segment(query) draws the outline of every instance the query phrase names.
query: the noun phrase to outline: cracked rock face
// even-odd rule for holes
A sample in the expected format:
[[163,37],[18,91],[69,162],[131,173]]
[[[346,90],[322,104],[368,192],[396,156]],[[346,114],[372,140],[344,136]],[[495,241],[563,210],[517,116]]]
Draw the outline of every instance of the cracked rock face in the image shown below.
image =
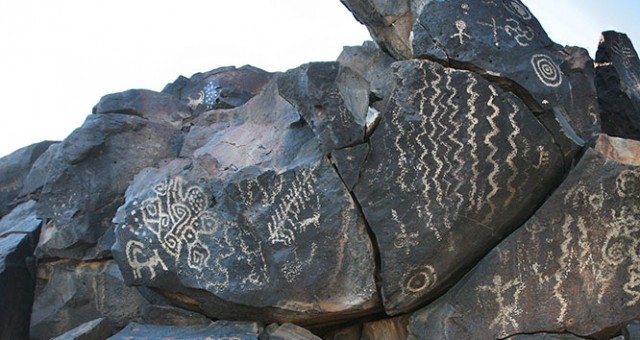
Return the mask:
[[640,140],[640,60],[629,38],[624,34],[611,31],[607,31],[602,34],[596,57],[597,66],[596,71],[597,75],[595,83],[598,91],[598,99],[601,109],[603,132],[613,136]]
[[521,224],[559,181],[562,174],[562,160],[559,150],[548,133],[516,96],[504,92],[474,73],[449,69],[432,62],[414,60],[394,64],[397,82],[381,124],[371,138],[371,151],[363,168],[362,176],[354,192],[377,239],[381,258],[382,293],[386,312],[393,314],[406,312],[435,297],[451,284],[502,238]]
[[[640,211],[640,169],[637,164],[625,164],[606,157],[593,149],[589,149],[569,176],[530,220],[496,247],[461,281],[445,295],[413,316],[410,325],[410,332],[417,338],[426,338],[457,339],[473,337],[486,338],[503,338],[511,335],[543,331],[551,332],[570,332],[579,336],[605,338],[615,335],[621,324],[637,317],[640,298],[640,258],[637,254]],[[600,149],[605,136],[595,148]]]

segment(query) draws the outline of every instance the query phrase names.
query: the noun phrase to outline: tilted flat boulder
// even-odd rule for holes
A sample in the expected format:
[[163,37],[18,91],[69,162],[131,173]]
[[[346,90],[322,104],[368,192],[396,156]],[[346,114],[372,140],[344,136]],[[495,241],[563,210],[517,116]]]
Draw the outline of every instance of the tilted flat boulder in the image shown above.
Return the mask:
[[[621,163],[589,148],[576,167],[562,184],[528,222],[493,249],[467,276],[437,301],[414,314],[410,323],[410,332],[416,339],[504,338],[512,335],[545,332],[569,332],[578,336],[607,339],[619,333],[623,325],[639,316],[640,309],[640,258],[637,251],[640,228],[640,153],[632,163]],[[601,136],[596,150],[607,137]]]
[[262,328],[259,324],[250,322],[236,322],[218,321],[209,325],[184,327],[153,325],[131,323],[121,331],[108,339],[113,340],[124,340],[135,339],[144,340],[167,339],[186,340],[209,339],[257,340],[260,335]]
[[375,266],[372,247],[362,217],[336,172],[325,158],[278,173],[271,170],[255,176],[231,180],[219,192],[204,168],[189,160],[177,160],[160,169],[148,168],[138,175],[127,192],[125,204],[119,209],[115,219],[117,241],[112,251],[122,270],[127,283],[151,287],[185,307],[200,311],[213,318],[242,319],[250,315],[252,319],[267,322],[294,322],[304,324],[319,324],[352,316],[370,313],[377,308],[377,294],[374,278]]
[[36,201],[31,200],[19,205],[8,214],[0,219],[0,237],[15,233],[27,234],[35,245],[38,241],[42,221],[36,217]]
[[48,147],[55,142],[45,141],[39,143],[33,144],[15,151],[7,156],[0,158],[0,217],[4,216],[12,210],[16,205],[20,203],[19,197],[24,196],[29,193],[22,195],[21,193],[25,184],[25,180],[31,168],[38,158],[41,155],[46,151]]
[[601,109],[603,133],[615,136],[640,140],[640,61],[631,41],[625,34],[612,31],[602,33],[596,56],[597,67],[595,84],[597,88],[598,98]]
[[103,317],[84,323],[77,327],[63,334],[50,340],[82,340],[105,339],[116,333],[117,329],[115,325],[108,319]]
[[58,257],[76,259],[86,259],[108,257],[113,238],[111,221],[117,208],[123,201],[123,195],[134,175],[144,168],[155,164],[165,158],[177,156],[183,138],[180,131],[170,126],[156,123],[136,116],[119,114],[97,114],[89,116],[81,128],[77,129],[56,148],[46,163],[46,179],[37,208],[39,217],[47,221],[43,229],[40,243],[36,252],[39,257]]
[[238,68],[234,67],[223,67],[203,73],[196,73],[190,78],[181,76],[175,81],[167,85],[162,92],[175,96],[184,104],[189,107],[196,116],[203,112],[214,109],[226,109],[241,106],[254,96],[261,92],[263,88],[271,79],[272,74],[258,68],[249,65]]
[[354,192],[377,239],[381,260],[382,295],[387,313],[394,314],[408,311],[435,298],[504,237],[524,222],[561,180],[563,173],[562,156],[552,137],[517,97],[500,89],[474,73],[445,68],[433,62],[414,60],[395,63],[396,85],[380,125],[371,137],[371,149]]

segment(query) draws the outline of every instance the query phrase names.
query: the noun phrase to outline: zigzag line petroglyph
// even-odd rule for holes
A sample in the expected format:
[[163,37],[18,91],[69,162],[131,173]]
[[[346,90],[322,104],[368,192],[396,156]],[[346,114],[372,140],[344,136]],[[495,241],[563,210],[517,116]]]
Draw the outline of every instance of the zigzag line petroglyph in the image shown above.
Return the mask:
[[[424,143],[425,136],[427,136],[426,124],[430,119],[430,117],[426,115],[425,106],[427,99],[425,95],[428,89],[429,83],[426,81],[427,77],[427,70],[421,66],[422,76],[424,87],[415,92],[420,94],[420,100],[419,111],[421,120],[419,127],[419,132],[415,140],[422,152],[418,159],[418,164],[417,166],[418,170],[424,172],[421,178],[421,181],[423,185],[423,196],[426,201],[430,202],[428,194],[431,188],[429,184],[430,177],[430,167],[427,163],[426,160],[428,153],[428,148]],[[421,213],[423,210],[418,210],[420,217],[423,217]]]
[[[445,83],[445,90],[451,94],[447,99],[445,109],[438,118],[439,125],[445,127],[439,136],[438,140],[443,144],[445,151],[443,158],[446,162],[445,163],[444,176],[442,176],[442,180],[445,184],[442,196],[449,194],[452,183],[449,179],[453,166],[453,162],[449,161],[452,149],[453,149],[451,143],[445,142],[443,138],[445,137],[451,141],[451,136],[454,132],[449,132],[449,128],[452,126],[459,130],[460,123],[456,125],[454,117],[458,110],[458,106],[453,103],[453,98],[457,95],[457,91],[455,88],[451,87],[452,77],[450,72],[446,72],[447,79]],[[446,203],[447,214],[450,207],[450,205]]]
[[[320,208],[319,198],[316,194],[315,190],[315,186],[317,179],[311,170],[306,169],[296,174],[291,186],[286,192],[284,197],[280,197],[280,202],[275,208],[271,218],[267,225],[269,233],[269,241],[273,244],[280,243],[286,245],[291,245],[295,240],[296,233],[303,233],[309,226],[318,228],[320,216],[318,212]],[[299,215],[309,204],[313,204],[307,209],[312,212],[311,216],[301,219]]]
[[471,167],[471,181],[470,179],[471,190],[468,196],[471,201],[470,210],[475,205],[478,199],[476,195],[478,189],[477,184],[479,177],[479,158],[477,154],[478,148],[475,129],[479,122],[479,121],[475,116],[477,110],[476,105],[479,95],[474,89],[478,82],[474,77],[470,76],[468,78],[469,82],[466,91],[470,96],[467,102],[467,110],[466,119],[471,123],[467,129],[468,139],[471,148],[469,153],[472,160]]
[[406,134],[403,126],[400,122],[400,106],[396,103],[392,116],[391,124],[395,127],[396,131],[396,135],[394,139],[394,145],[395,149],[398,154],[398,165],[400,172],[396,180],[396,184],[400,187],[402,191],[407,192],[411,191],[407,185],[408,181],[406,179],[407,174],[408,170],[408,166],[407,151],[402,147],[400,143],[404,140]]
[[515,196],[519,191],[514,187],[514,182],[519,173],[514,161],[517,156],[518,152],[518,147],[516,143],[516,139],[520,133],[520,129],[515,119],[516,115],[518,112],[518,106],[511,99],[507,99],[511,107],[511,111],[508,116],[508,119],[513,130],[509,135],[507,139],[511,149],[510,153],[507,157],[506,161],[512,173],[507,182],[507,189],[509,194],[504,203],[504,207],[507,207],[512,201]]
[[490,85],[491,96],[487,105],[493,109],[492,114],[486,118],[492,129],[484,138],[484,144],[488,146],[491,150],[485,161],[492,165],[492,170],[488,176],[488,180],[491,190],[486,196],[486,200],[490,208],[490,212],[485,216],[484,224],[488,223],[495,213],[496,205],[492,202],[492,198],[496,195],[499,189],[498,183],[495,181],[500,169],[499,165],[495,159],[495,155],[499,152],[497,146],[492,142],[492,138],[496,136],[500,131],[494,120],[499,116],[500,112],[499,106],[495,105],[494,100],[497,96],[497,91],[493,85]]
[[564,222],[561,228],[562,230],[562,235],[565,235],[565,238],[561,244],[561,255],[558,260],[559,267],[554,276],[556,283],[553,288],[554,292],[553,296],[557,299],[561,307],[557,319],[557,323],[563,323],[566,318],[568,311],[568,303],[562,291],[562,286],[571,271],[570,261],[573,256],[573,252],[570,248],[571,242],[573,238],[570,227],[574,220],[572,216],[568,214],[565,214]]
[[[453,190],[454,196],[458,198],[458,203],[456,205],[455,212],[456,216],[460,211],[465,201],[465,198],[460,191],[461,185],[468,181],[462,176],[462,171],[466,163],[460,156],[466,146],[458,139],[462,126],[462,122],[455,119],[456,115],[458,115],[460,110],[459,106],[452,101],[457,95],[457,91],[455,90],[449,98],[449,106],[453,108],[453,112],[450,119],[454,128],[452,132],[448,137],[452,144],[455,144],[455,150],[453,158],[457,165],[457,166],[453,172],[453,177],[456,181],[456,185]],[[467,78],[471,77],[469,74]]]
[[[432,146],[431,153],[433,161],[436,163],[436,167],[431,179],[434,184],[434,188],[436,192],[436,199],[440,204],[442,190],[441,185],[439,180],[441,171],[444,166],[438,155],[439,144],[436,140],[436,133],[439,131],[433,118],[434,117],[440,114],[441,100],[442,91],[438,87],[442,80],[442,76],[436,72],[435,67],[431,65],[430,70],[436,77],[431,83],[431,87],[434,91],[434,94],[428,99],[433,109],[432,115],[430,117],[429,122],[431,126],[430,132],[428,135],[428,139]],[[422,160],[427,156],[428,151],[426,148],[420,158]],[[439,100],[438,104],[435,100]]]

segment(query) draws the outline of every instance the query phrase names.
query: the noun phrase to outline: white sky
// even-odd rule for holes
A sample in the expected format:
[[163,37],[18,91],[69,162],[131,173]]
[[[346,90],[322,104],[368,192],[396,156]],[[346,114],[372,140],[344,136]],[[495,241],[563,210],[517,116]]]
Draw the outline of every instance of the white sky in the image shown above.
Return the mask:
[[[268,71],[283,71],[311,61],[327,61],[336,59],[345,45],[358,45],[369,38],[367,30],[357,22],[339,0],[235,0],[231,1],[199,0],[168,1],[160,0],[117,0],[103,1],[81,0],[0,0],[0,132],[0,157],[21,147],[43,140],[61,140],[78,127],[103,95],[133,88],[145,88],[158,91],[181,75],[188,77],[197,72],[204,72],[221,66],[250,64]],[[524,0],[554,41],[559,43],[587,47],[594,55],[601,30],[614,29],[628,33],[636,45],[640,45],[640,29],[636,17],[640,12],[640,0]]]

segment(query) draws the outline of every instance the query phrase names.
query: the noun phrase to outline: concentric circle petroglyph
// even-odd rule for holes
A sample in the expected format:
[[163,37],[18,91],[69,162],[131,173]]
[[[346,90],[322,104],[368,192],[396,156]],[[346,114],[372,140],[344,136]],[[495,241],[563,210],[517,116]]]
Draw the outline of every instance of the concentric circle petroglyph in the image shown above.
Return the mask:
[[549,87],[559,87],[562,83],[562,74],[559,68],[549,55],[541,54],[537,54],[532,56],[531,63],[536,74],[541,82],[545,85]]

